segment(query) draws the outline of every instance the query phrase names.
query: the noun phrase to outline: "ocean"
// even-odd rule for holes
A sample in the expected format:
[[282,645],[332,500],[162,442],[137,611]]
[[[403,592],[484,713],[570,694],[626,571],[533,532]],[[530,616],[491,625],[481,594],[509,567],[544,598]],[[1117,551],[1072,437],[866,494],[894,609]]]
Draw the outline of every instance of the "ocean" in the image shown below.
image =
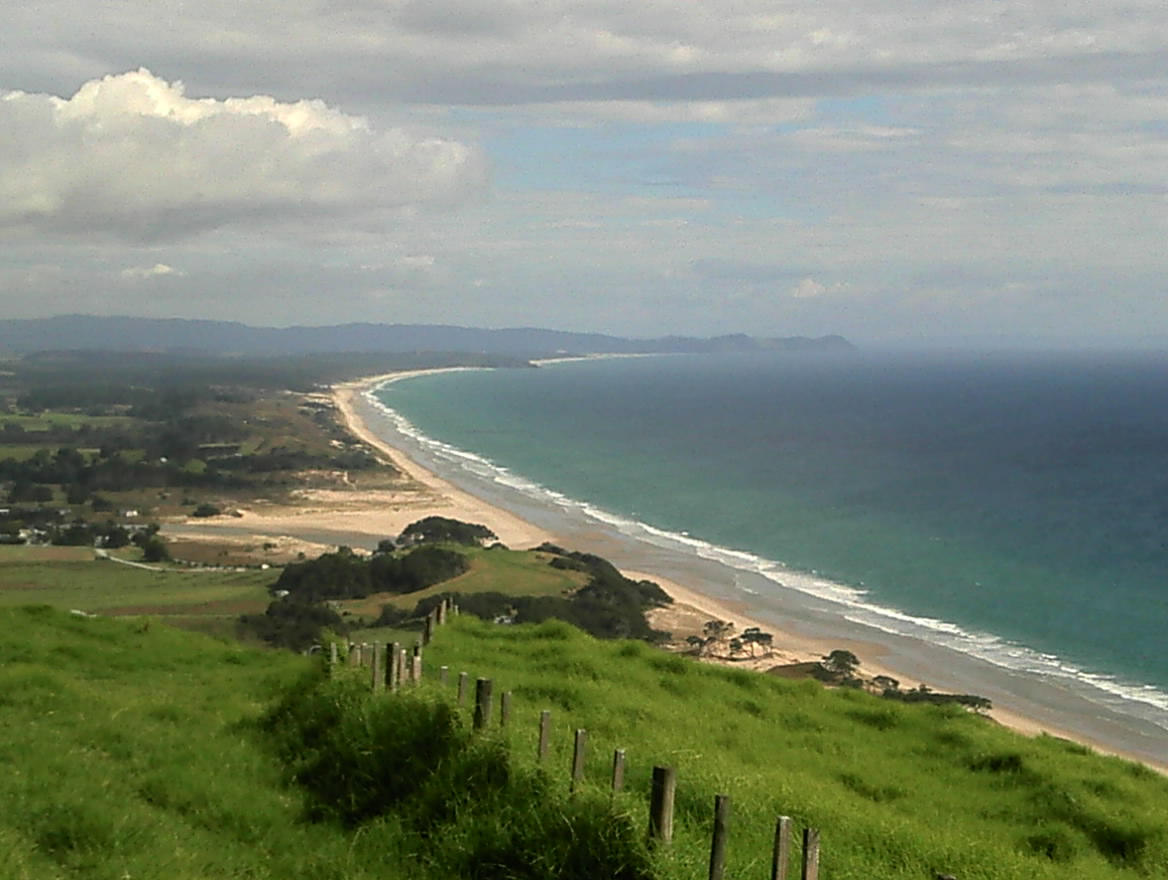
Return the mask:
[[384,386],[373,395],[384,416],[373,429],[454,483],[629,567],[651,568],[724,599],[741,601],[785,627],[876,642],[937,686],[961,688],[1158,761],[1168,758],[1168,362],[1166,354],[911,354],[797,355],[773,353],[600,359],[544,365],[537,369],[469,370],[419,376]]

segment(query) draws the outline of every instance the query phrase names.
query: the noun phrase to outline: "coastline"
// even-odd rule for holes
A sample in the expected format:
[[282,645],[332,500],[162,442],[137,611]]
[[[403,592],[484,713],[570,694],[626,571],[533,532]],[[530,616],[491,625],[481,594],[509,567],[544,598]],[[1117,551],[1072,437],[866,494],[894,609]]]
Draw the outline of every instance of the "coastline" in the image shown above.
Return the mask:
[[[850,650],[860,658],[863,676],[887,675],[899,680],[905,689],[935,679],[906,658],[898,657],[891,645],[870,638],[868,630],[858,632],[854,638],[826,637],[769,622],[741,602],[727,601],[703,591],[701,582],[688,577],[686,585],[648,562],[633,569],[622,564],[622,569],[629,578],[654,580],[679,605],[707,618],[731,621],[738,631],[753,625],[774,635],[775,656],[765,661],[724,661],[738,668],[764,668],[775,665],[814,662],[838,647]],[[365,378],[333,387],[333,397],[349,431],[385,454],[401,471],[439,492],[447,492],[461,501],[474,497],[446,481],[373,433],[360,412],[353,405],[355,398],[380,385],[421,374],[413,371]],[[1003,706],[997,701],[989,715],[997,722],[1027,736],[1045,734],[1077,742],[1100,752],[1143,763],[1168,775],[1168,764],[1109,745],[1100,739],[1044,720],[1028,713],[1025,707]],[[530,535],[542,537],[526,546],[535,546],[543,540],[563,540],[551,532],[529,523],[504,508],[474,498],[482,522],[501,534],[494,524],[525,523]],[[572,549],[592,550],[596,548],[576,546]]]
[[[404,485],[393,489],[356,492],[305,492],[304,504],[290,512],[247,511],[232,524],[237,531],[314,535],[333,540],[348,535],[376,538],[396,536],[407,524],[431,513],[482,523],[494,530],[504,544],[521,550],[551,541],[612,558],[603,535],[584,533],[567,538],[452,484],[372,432],[361,396],[386,382],[447,370],[437,369],[383,374],[336,385],[330,394],[345,427],[404,475]],[[907,689],[926,681],[937,690],[984,693],[980,686],[967,684],[969,677],[936,667],[933,658],[913,653],[910,646],[840,617],[826,633],[774,610],[769,614],[746,599],[726,599],[697,565],[683,568],[648,555],[615,561],[630,577],[655,581],[675,600],[674,608],[654,613],[653,625],[675,632],[679,640],[686,636],[685,626],[696,632],[704,619],[731,620],[738,631],[754,625],[774,636],[775,655],[768,658],[733,660],[712,658],[729,666],[764,670],[775,665],[813,662],[835,649],[848,649],[860,658],[862,676],[889,675]],[[1115,746],[1104,739],[1044,719],[1041,702],[1028,707],[1024,699],[1001,700],[995,692],[992,719],[1025,735],[1047,734],[1080,743],[1100,752],[1143,763],[1162,773],[1168,773],[1168,760]]]

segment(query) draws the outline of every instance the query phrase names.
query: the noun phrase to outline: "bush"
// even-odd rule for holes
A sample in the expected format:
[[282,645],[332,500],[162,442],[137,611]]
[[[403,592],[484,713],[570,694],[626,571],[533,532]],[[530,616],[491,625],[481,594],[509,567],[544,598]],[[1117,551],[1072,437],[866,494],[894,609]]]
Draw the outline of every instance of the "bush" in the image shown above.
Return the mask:
[[388,814],[416,832],[419,859],[431,863],[443,875],[483,880],[652,880],[653,874],[645,844],[626,815],[620,814],[607,799],[579,795],[569,798],[552,787],[544,773],[515,766],[505,745],[494,737],[470,731],[450,703],[420,691],[389,697],[371,695],[364,680],[344,675],[332,680],[319,670],[288,693],[265,717],[260,726],[280,758],[288,765],[290,778],[307,792],[313,818],[330,818],[352,827]]

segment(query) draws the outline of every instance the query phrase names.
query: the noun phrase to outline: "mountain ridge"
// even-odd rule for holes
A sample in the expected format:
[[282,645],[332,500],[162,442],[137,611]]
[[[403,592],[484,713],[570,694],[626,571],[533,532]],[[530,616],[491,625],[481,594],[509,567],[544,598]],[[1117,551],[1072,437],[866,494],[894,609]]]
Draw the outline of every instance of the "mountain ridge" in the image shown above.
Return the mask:
[[490,329],[438,324],[397,324],[354,322],[325,326],[260,327],[233,321],[69,314],[45,318],[0,320],[0,350],[15,354],[57,350],[101,350],[191,352],[245,355],[439,351],[529,355],[619,353],[668,353],[756,351],[850,351],[856,347],[842,336],[804,337],[754,337],[739,333],[705,338],[674,335],[647,339],[529,327]]

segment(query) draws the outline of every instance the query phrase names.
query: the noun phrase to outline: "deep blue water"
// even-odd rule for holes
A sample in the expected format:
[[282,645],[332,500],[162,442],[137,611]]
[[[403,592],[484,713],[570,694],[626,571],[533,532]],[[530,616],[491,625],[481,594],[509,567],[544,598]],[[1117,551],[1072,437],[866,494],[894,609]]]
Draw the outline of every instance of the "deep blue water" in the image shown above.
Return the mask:
[[472,371],[419,377],[385,386],[376,396],[411,423],[437,461],[472,469],[480,479],[504,481],[555,504],[574,499],[612,524],[643,522],[708,558],[720,558],[780,583],[841,602],[866,623],[944,643],[1012,668],[1091,681],[1116,698],[1139,699],[1168,713],[1168,464],[1168,355],[863,355],[823,358],[775,354],[684,356],[566,363],[528,370]]

